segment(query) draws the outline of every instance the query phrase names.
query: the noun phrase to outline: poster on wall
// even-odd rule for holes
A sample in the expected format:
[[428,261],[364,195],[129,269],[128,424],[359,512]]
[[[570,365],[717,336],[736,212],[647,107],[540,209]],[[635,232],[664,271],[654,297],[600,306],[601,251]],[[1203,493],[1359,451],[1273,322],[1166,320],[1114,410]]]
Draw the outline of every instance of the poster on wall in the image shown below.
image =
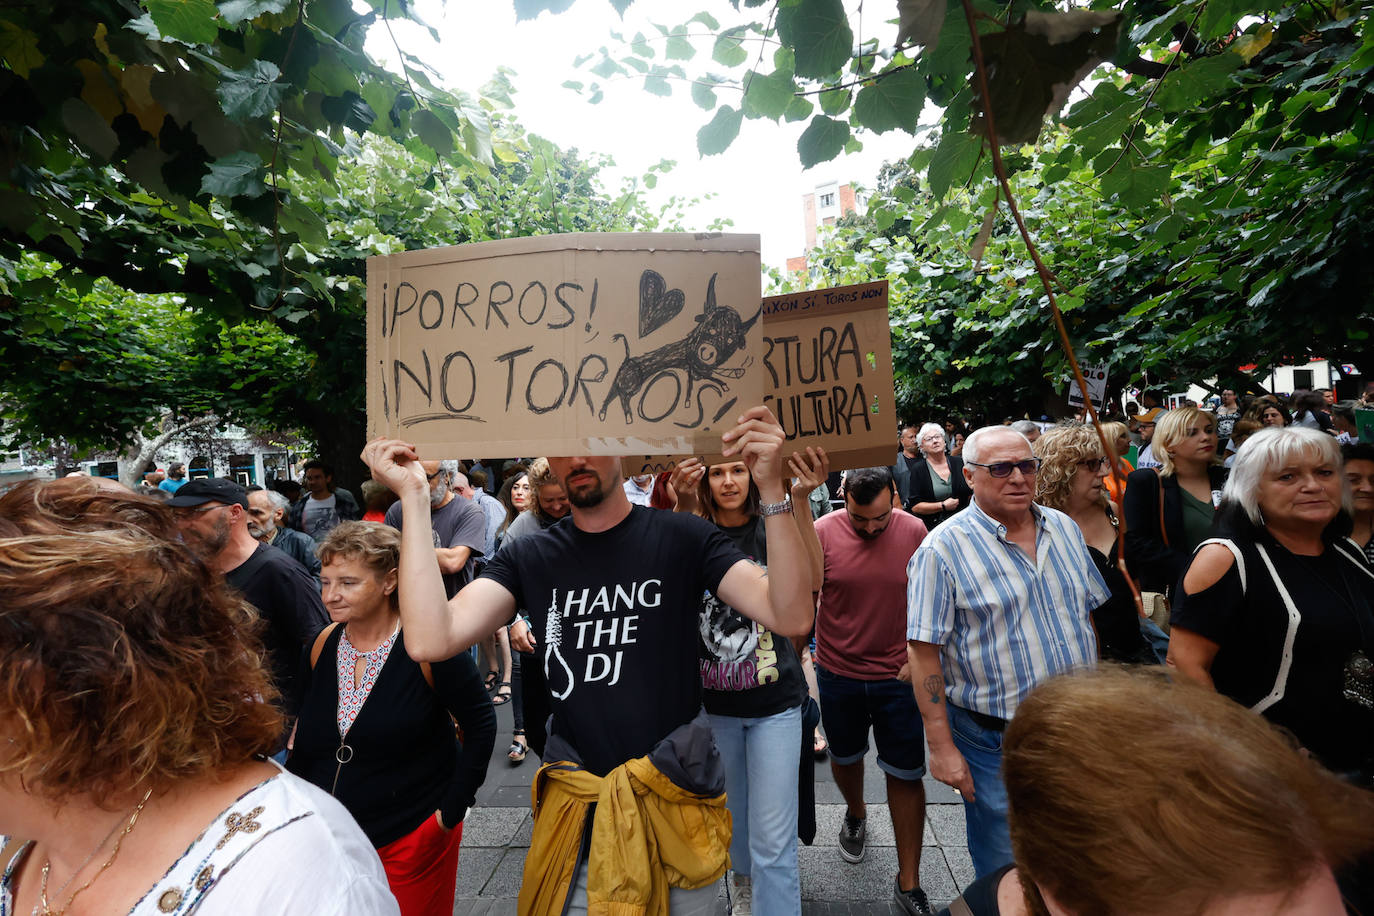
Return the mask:
[[763,351],[758,235],[585,233],[497,241],[404,253],[368,259],[367,401],[369,433],[409,440],[425,458],[561,455],[677,455],[719,450],[719,435],[733,426],[739,412],[762,401],[767,371],[758,355]]

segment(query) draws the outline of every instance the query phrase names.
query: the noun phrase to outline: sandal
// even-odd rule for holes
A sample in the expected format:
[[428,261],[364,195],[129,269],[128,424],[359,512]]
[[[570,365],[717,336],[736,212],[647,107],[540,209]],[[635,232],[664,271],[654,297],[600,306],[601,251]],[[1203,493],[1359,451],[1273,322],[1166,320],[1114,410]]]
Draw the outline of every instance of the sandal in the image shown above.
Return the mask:
[[488,693],[492,693],[497,687],[499,679],[499,671],[494,670],[490,670],[484,679],[483,683],[485,688]]
[[512,698],[511,685],[509,681],[504,681],[500,683],[496,693],[492,699],[493,706],[499,706],[504,705],[510,702]]
[[514,730],[512,743],[508,752],[508,758],[512,766],[518,765],[524,762],[529,750],[528,746],[525,742],[525,733],[524,729]]

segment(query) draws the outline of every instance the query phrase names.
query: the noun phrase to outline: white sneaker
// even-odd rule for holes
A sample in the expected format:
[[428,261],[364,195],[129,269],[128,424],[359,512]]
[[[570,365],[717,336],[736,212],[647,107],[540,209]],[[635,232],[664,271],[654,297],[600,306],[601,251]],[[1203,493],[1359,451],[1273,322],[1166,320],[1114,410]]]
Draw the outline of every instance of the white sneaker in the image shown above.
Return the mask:
[[726,884],[727,888],[727,912],[732,916],[752,916],[752,894],[751,877],[747,875],[740,875],[731,869],[727,874]]

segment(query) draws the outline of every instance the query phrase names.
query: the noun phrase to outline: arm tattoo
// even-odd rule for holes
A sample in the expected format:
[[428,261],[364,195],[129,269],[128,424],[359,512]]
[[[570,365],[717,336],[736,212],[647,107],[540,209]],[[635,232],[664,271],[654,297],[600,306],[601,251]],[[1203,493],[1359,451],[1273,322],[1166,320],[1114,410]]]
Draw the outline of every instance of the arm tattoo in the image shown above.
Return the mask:
[[934,705],[939,705],[943,697],[944,689],[944,682],[941,675],[929,675],[923,682],[923,686],[930,696],[930,703]]

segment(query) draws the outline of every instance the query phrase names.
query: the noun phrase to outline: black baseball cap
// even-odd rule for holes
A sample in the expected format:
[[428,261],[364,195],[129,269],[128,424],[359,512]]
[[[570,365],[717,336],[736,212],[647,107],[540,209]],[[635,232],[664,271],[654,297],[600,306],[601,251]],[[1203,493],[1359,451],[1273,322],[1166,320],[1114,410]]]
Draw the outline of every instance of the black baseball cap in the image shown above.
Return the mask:
[[222,478],[202,478],[192,480],[181,486],[166,504],[173,508],[198,506],[208,502],[218,502],[226,504],[237,504],[246,509],[249,507],[246,490],[236,482]]

